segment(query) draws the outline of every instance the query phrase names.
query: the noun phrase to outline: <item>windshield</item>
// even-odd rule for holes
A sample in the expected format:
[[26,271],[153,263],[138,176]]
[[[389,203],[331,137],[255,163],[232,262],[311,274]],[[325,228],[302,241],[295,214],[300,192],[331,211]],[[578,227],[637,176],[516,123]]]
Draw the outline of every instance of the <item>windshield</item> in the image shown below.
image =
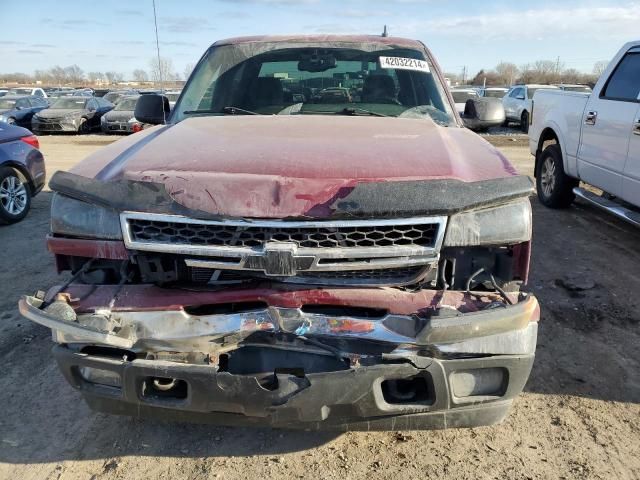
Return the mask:
[[138,98],[127,98],[120,100],[115,107],[114,110],[119,111],[133,111],[137,102]]
[[114,92],[111,92],[106,94],[102,97],[106,100],[112,103],[115,103],[122,95],[122,94]]
[[[174,110],[173,122],[195,115],[253,114],[320,115],[367,115],[418,118],[430,118],[441,125],[452,125],[455,121],[439,80],[433,73],[433,67],[422,51],[398,48],[381,44],[336,42],[316,45],[263,42],[213,47],[199,64]],[[296,44],[298,48],[282,48]]]
[[478,98],[478,94],[476,92],[468,91],[451,91],[455,103],[466,103],[466,101],[470,99],[474,99]]
[[541,90],[555,90],[559,89],[557,87],[549,86],[547,87],[539,87],[533,88],[529,87],[528,89],[528,93],[529,99],[532,99],[536,91]]
[[574,92],[591,93],[592,91],[591,87],[585,86],[565,86],[562,88],[566,91]]
[[13,88],[15,89],[10,89],[9,92],[10,94],[23,95],[31,95],[32,89],[28,88]]
[[484,91],[484,95],[485,97],[494,98],[502,98],[506,95],[507,91],[508,90],[486,90]]
[[76,97],[64,97],[60,98],[53,103],[50,108],[53,109],[84,109],[87,101],[88,100]]
[[13,109],[15,105],[16,101],[16,100],[1,99],[0,97],[0,109]]

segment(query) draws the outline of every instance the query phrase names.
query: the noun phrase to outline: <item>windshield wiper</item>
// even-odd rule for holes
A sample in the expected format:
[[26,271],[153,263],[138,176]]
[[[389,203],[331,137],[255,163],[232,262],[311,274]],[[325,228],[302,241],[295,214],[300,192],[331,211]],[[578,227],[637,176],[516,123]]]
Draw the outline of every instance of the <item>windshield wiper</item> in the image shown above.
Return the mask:
[[[262,114],[237,107],[233,106],[227,106],[222,108],[222,113],[225,113],[236,115],[237,114],[258,115],[262,115]],[[184,111],[183,114],[216,113],[221,113],[219,110],[207,109],[201,110],[192,110]]]
[[382,117],[388,117],[388,115],[364,109],[357,107],[347,107],[342,110],[335,113],[337,114],[350,115],[354,115],[361,114]]
[[233,106],[226,106],[221,110],[225,113],[233,114],[234,115],[239,114],[256,115],[260,115],[262,114],[252,111]]

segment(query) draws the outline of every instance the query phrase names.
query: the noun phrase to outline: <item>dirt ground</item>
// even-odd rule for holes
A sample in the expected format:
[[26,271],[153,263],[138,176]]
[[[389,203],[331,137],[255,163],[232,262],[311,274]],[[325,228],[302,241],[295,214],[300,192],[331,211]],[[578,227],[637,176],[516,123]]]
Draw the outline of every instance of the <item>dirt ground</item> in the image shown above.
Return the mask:
[[[53,285],[57,280],[51,256],[47,253],[43,239],[48,230],[50,193],[44,192],[34,200],[31,214],[21,224],[0,227],[0,362],[0,479],[46,480],[163,478],[216,479],[293,478],[388,479],[640,479],[640,231],[581,203],[565,211],[551,211],[534,202],[534,241],[532,273],[528,290],[538,295],[542,309],[537,356],[530,380],[505,422],[499,426],[462,430],[336,434],[229,428],[139,420],[93,413],[84,405],[79,394],[67,385],[50,355],[51,342],[49,330],[22,319],[15,308],[20,295]],[[40,138],[50,171],[67,168],[90,152],[113,139],[101,136]],[[531,174],[532,164],[524,136],[491,138],[523,173]],[[582,292],[566,289],[566,275],[578,279],[588,288]]]

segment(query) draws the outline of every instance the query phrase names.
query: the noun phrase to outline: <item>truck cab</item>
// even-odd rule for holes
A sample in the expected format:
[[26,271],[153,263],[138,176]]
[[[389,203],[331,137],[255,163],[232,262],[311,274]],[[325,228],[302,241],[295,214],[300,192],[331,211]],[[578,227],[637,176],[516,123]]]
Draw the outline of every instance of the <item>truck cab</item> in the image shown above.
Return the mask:
[[[536,157],[536,175],[538,186],[538,195],[542,203],[552,208],[565,207],[578,195],[605,208],[610,208],[612,200],[628,212],[624,214],[626,219],[637,217],[632,210],[640,205],[640,41],[627,43],[613,59],[597,83],[592,94],[561,92],[539,92],[534,97],[533,119],[530,132],[530,150]],[[578,187],[579,180],[603,190],[604,194],[599,200],[596,195]]]

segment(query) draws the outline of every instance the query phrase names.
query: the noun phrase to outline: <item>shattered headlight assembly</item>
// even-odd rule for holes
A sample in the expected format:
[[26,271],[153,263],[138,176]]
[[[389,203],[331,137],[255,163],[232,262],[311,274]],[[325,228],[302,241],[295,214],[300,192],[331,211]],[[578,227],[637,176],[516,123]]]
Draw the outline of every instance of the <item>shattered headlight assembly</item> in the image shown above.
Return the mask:
[[122,234],[119,216],[119,211],[81,201],[61,194],[57,193],[53,197],[51,208],[51,232],[55,234],[79,237],[115,240],[122,240]]
[[496,206],[463,212],[453,215],[449,218],[447,230],[444,242],[444,247],[481,246],[515,244],[530,241],[532,233],[532,213],[529,199],[520,200]]

